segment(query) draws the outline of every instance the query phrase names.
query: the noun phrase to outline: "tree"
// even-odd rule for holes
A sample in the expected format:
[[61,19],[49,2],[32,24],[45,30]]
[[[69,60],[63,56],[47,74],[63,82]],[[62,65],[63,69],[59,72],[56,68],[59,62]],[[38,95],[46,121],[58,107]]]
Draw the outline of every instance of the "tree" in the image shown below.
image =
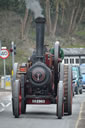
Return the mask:
[[[70,34],[74,32],[77,26],[77,23],[79,25],[81,21],[84,14],[85,9],[84,11],[85,6],[83,7],[82,2],[83,1],[77,0],[73,0],[73,2],[71,4],[72,8],[71,6],[72,11],[70,19],[70,23],[68,29],[68,34]],[[83,8],[82,10],[82,6]]]
[[51,18],[50,5],[50,0],[46,0],[46,21],[47,29],[47,33],[50,34],[51,32]]
[[23,40],[24,36],[24,33],[26,26],[28,15],[28,9],[26,7],[25,12],[24,19],[22,20],[21,25],[22,26],[21,29],[21,37]]

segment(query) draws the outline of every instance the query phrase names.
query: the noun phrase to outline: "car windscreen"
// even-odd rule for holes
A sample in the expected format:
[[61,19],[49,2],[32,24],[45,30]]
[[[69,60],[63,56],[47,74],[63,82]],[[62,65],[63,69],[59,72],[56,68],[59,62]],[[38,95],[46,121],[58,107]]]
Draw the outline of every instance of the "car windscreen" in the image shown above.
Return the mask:
[[81,74],[85,74],[85,66],[81,66],[83,67],[80,67]]

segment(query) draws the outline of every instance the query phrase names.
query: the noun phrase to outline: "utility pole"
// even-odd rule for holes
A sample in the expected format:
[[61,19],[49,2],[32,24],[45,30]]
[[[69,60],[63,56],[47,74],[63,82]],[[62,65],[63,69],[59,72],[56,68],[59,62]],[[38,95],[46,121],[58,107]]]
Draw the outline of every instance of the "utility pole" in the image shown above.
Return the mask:
[[[5,88],[6,84],[5,86],[6,82],[6,61],[7,60],[3,59],[4,69],[4,90]],[[2,47],[1,49],[8,49],[6,47]]]
[[10,51],[12,55],[12,74],[13,76],[14,68],[15,59],[16,51],[16,46],[13,41],[11,43],[11,47]]
[[[4,78],[6,75],[6,61],[7,60],[3,59],[4,69]],[[3,50],[8,48],[5,47],[0,48],[3,49]]]
[[4,78],[6,75],[6,63],[5,59],[3,59],[4,67]]

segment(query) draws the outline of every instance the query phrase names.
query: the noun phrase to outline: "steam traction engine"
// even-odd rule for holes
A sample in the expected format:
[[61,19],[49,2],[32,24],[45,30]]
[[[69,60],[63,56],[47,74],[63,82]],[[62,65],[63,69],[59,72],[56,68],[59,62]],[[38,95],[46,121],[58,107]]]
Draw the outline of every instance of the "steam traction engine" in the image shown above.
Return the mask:
[[28,61],[28,63],[19,65],[20,64],[16,63],[14,65],[14,71],[12,85],[12,99],[13,115],[17,118],[21,115],[19,114],[24,114],[26,111],[26,105],[29,104],[56,104],[56,115],[57,115],[60,120],[64,114],[64,113],[68,113],[66,114],[70,115],[72,114],[72,82],[71,71],[71,67],[70,65],[68,66],[63,65],[60,61],[59,48],[60,47],[58,43],[55,43],[54,48],[54,55],[51,54],[51,53],[44,50],[44,32],[45,18],[38,17],[35,21],[36,23],[36,50],[34,54],[32,55]]

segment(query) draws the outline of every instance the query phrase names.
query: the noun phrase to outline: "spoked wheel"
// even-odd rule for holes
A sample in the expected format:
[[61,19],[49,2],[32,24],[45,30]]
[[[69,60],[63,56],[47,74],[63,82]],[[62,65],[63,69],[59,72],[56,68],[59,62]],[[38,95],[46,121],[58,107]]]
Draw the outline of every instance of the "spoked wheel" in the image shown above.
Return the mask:
[[13,111],[13,115],[16,117],[14,118],[18,118],[21,113],[21,98],[22,100],[21,96],[21,92],[20,81],[19,80],[15,80],[13,90],[13,94],[12,103],[13,107],[12,105]]
[[57,113],[58,119],[61,119],[64,114],[64,108],[63,95],[64,94],[63,91],[63,81],[59,81],[57,92]]
[[64,70],[65,68],[64,73],[64,95],[65,99],[64,106],[64,112],[68,114],[69,115],[73,114],[72,113],[72,70],[71,65],[67,66],[64,66]]
[[58,76],[59,72],[59,67],[58,63],[59,53],[59,44],[55,43],[54,48],[54,82],[56,86],[55,87],[55,93],[57,96],[57,91],[56,93],[57,89],[57,84],[59,81],[59,74]]
[[21,78],[21,94],[22,98],[21,107],[21,112],[23,115],[26,111],[26,103],[25,96],[25,92],[24,79],[24,75],[22,73]]

